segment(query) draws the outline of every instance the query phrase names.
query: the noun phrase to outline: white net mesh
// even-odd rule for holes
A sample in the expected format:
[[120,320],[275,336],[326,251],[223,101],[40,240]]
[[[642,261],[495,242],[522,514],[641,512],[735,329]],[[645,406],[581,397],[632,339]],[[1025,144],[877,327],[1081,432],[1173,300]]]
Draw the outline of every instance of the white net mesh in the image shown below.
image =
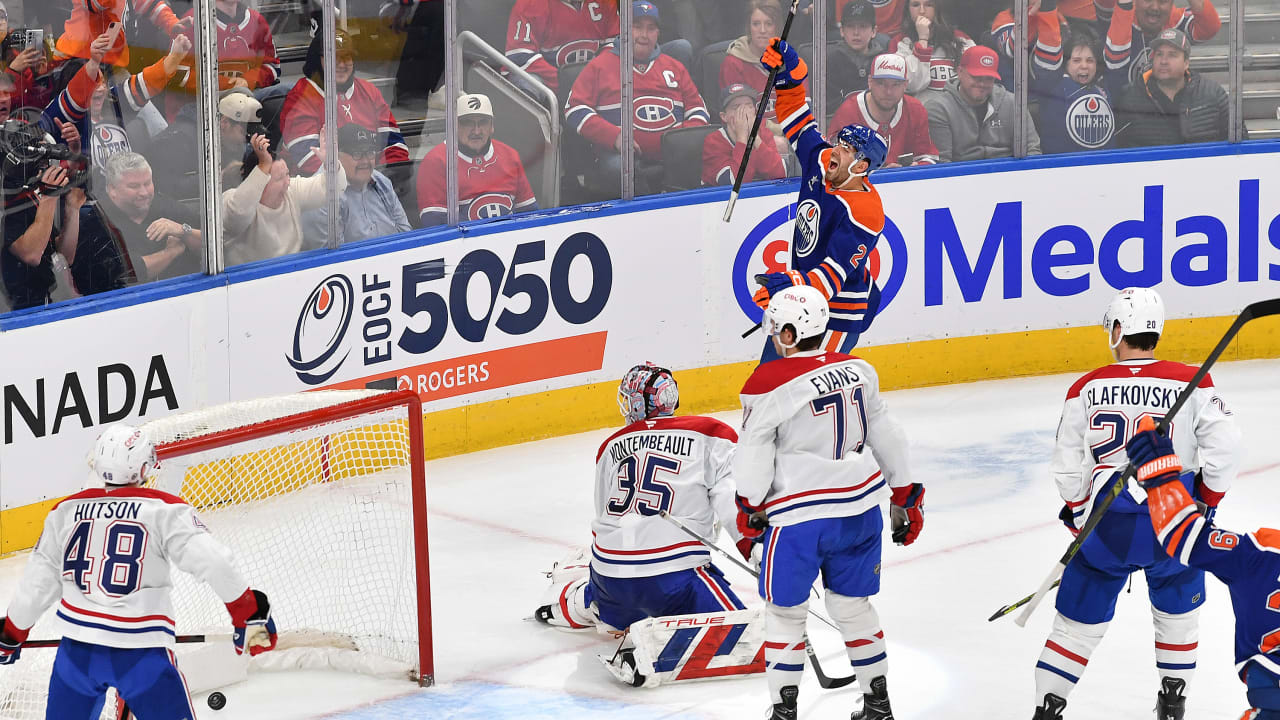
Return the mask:
[[[142,426],[161,450],[161,462],[149,485],[179,495],[194,507],[215,537],[233,550],[237,565],[251,586],[267,593],[281,638],[279,650],[259,656],[261,667],[322,667],[415,677],[419,668],[410,436],[405,405],[353,413],[348,404],[383,394],[370,391],[325,391],[236,403],[168,417]],[[43,718],[48,679],[55,651],[30,649],[18,664],[0,670],[0,719]],[[206,585],[175,569],[172,595],[178,634],[228,634],[232,628],[225,607]],[[50,637],[51,612],[31,632],[32,639]]]

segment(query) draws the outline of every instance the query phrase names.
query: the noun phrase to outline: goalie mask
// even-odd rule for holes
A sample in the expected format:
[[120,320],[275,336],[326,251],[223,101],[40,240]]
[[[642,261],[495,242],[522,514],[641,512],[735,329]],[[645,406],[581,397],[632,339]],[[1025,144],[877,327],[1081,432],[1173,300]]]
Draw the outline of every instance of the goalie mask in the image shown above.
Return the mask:
[[102,482],[108,486],[137,485],[146,481],[150,472],[158,466],[154,444],[142,431],[129,425],[117,424],[109,427],[99,436],[90,459],[90,466]]
[[671,416],[679,406],[678,387],[670,370],[657,366],[649,361],[644,364],[635,366],[628,371],[620,383],[618,394],[618,402],[621,412],[628,424],[655,417]]

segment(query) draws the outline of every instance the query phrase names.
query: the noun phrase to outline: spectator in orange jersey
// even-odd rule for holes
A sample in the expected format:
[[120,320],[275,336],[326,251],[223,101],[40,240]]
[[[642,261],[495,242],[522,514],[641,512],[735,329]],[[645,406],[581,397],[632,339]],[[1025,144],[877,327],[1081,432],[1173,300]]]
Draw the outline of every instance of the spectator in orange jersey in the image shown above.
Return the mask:
[[1153,40],[1165,29],[1176,28],[1187,36],[1192,44],[1204,43],[1213,38],[1221,28],[1221,20],[1211,0],[1187,0],[1188,8],[1176,7],[1172,0],[1120,0],[1116,5],[1106,37],[1104,53],[1108,79],[1113,91],[1118,92],[1123,88],[1140,80],[1143,74],[1152,67]]
[[190,23],[180,21],[165,0],[72,0],[72,10],[70,18],[66,21],[63,34],[57,39],[56,52],[60,59],[76,57],[86,59],[90,58],[90,46],[96,38],[110,30],[113,40],[103,61],[107,65],[123,67],[130,65],[130,53],[122,22],[126,15],[130,17],[144,17],[158,30],[171,39],[186,30]]

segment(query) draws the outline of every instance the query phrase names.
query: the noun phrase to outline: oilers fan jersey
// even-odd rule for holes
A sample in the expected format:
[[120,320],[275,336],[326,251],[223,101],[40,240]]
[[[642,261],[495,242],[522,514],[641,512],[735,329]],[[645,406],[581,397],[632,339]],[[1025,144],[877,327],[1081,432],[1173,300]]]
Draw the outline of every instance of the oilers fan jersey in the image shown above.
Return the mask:
[[[1130,84],[1140,81],[1141,77],[1151,66],[1151,47],[1140,27],[1136,25],[1134,6],[1132,0],[1121,0],[1116,5],[1105,40],[1104,57],[1109,86],[1116,92]],[[1221,20],[1212,2],[1205,2],[1202,13],[1198,14],[1189,8],[1173,6],[1164,28],[1176,28],[1186,34],[1192,43],[1203,43],[1212,39],[1221,28]]]
[[792,245],[790,269],[804,273],[806,284],[817,287],[828,299],[830,310],[829,331],[860,334],[869,326],[879,306],[879,290],[866,265],[886,222],[882,202],[877,190],[867,181],[865,190],[843,190],[832,187],[825,180],[826,165],[832,149],[820,133],[802,87],[777,90],[777,107],[784,131],[802,165],[801,182]]
[[619,19],[616,3],[608,0],[518,0],[509,17],[506,56],[522,69],[540,78],[545,85],[554,90],[558,88],[558,69],[569,65],[588,62],[593,59],[604,45],[619,34]]
[[1101,81],[1082,85],[1063,72],[1056,72],[1046,79],[1034,81],[1040,105],[1039,126],[1042,151],[1046,154],[1061,153],[1111,148],[1114,144],[1117,127],[1113,98]]
[[700,567],[711,562],[708,549],[658,514],[663,509],[703,537],[714,538],[716,519],[736,539],[736,510],[731,469],[737,435],[729,426],[710,417],[660,417],[630,424],[606,440],[597,453],[591,569],[603,576],[624,578],[647,577]]
[[739,494],[753,505],[763,505],[772,526],[787,526],[814,519],[860,515],[890,497],[889,489],[910,485],[908,442],[904,431],[890,415],[879,391],[878,376],[873,367],[862,359],[834,352],[808,351],[759,365],[742,389],[743,429],[733,467]]
[[[1105,492],[1113,474],[1129,463],[1124,444],[1134,435],[1141,417],[1148,416],[1158,422],[1172,405],[1176,397],[1197,372],[1197,368],[1180,363],[1149,359],[1124,361],[1095,370],[1074,383],[1068,392],[1058,429],[1051,469],[1060,494],[1072,511],[1074,525],[1080,528],[1098,495]],[[1216,390],[1208,374],[1172,421],[1171,440],[1184,467],[1200,467],[1202,478],[1195,489],[1201,499],[1215,507],[1229,489],[1236,474],[1240,433],[1230,412]],[[1109,512],[1146,514],[1145,493],[1134,483],[1111,504]]]

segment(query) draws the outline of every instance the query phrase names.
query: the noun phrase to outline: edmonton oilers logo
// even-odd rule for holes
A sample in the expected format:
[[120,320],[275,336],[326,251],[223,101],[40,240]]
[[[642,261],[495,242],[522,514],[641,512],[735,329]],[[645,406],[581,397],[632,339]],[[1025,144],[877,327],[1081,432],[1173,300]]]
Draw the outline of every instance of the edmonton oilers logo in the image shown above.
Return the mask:
[[818,203],[812,200],[806,200],[799,205],[795,222],[795,229],[799,233],[800,243],[795,249],[795,254],[799,257],[805,257],[809,255],[817,244],[821,217],[821,209]]
[[1068,108],[1066,114],[1066,129],[1071,139],[1080,146],[1091,149],[1101,148],[1111,140],[1115,128],[1114,115],[1111,107],[1105,96],[1096,93],[1082,96],[1074,101]]
[[351,281],[345,275],[334,274],[320,282],[304,303],[295,328],[291,353],[285,357],[302,382],[311,385],[323,383],[335,374],[349,353],[344,342],[354,309],[354,295]]

